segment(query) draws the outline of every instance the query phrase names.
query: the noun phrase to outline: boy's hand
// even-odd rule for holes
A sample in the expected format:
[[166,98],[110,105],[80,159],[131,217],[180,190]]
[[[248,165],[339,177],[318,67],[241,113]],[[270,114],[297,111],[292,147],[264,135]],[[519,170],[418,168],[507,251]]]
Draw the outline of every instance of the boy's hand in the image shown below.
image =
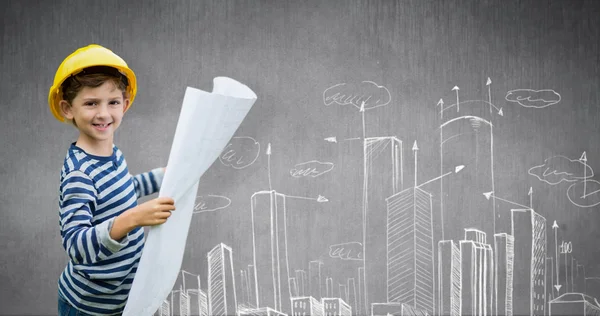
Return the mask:
[[132,213],[132,217],[136,226],[153,226],[165,223],[171,215],[171,211],[175,210],[174,200],[169,197],[160,197],[148,201],[131,209]]

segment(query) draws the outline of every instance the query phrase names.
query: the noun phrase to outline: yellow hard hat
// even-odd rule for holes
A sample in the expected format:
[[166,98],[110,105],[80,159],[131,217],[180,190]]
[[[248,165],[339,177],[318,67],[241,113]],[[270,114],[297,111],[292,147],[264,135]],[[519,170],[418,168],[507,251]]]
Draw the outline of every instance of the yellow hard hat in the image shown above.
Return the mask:
[[92,44],[78,49],[63,60],[56,72],[53,84],[49,91],[48,100],[50,108],[54,116],[61,122],[65,121],[60,108],[59,103],[63,99],[61,88],[62,83],[68,78],[81,72],[86,68],[97,66],[106,66],[115,68],[123,75],[127,78],[127,91],[129,95],[129,104],[125,109],[126,112],[133,102],[137,91],[136,76],[123,59],[110,50],[97,44]]

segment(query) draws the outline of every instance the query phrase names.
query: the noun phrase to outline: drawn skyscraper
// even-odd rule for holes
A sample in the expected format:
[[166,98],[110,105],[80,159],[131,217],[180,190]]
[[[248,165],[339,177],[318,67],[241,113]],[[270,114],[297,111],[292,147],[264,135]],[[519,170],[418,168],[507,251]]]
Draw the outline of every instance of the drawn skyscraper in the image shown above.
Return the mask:
[[495,315],[501,315],[512,316],[513,289],[514,237],[505,233],[494,234],[495,250],[495,266],[495,291],[494,295],[495,307]]
[[569,261],[570,280],[571,286],[571,292],[576,292],[576,272],[577,262],[573,255],[570,256]]
[[577,264],[576,269],[574,280],[574,292],[583,293],[585,293],[585,270],[583,265],[579,264]]
[[563,253],[565,254],[561,254],[561,263],[565,262],[563,267],[562,267],[564,271],[564,282],[566,293],[571,293],[573,292],[572,285],[572,271],[571,267],[572,265],[571,261],[572,254],[567,252]]
[[364,274],[365,278],[363,308],[362,313],[371,310],[370,303],[386,301],[387,286],[386,274],[386,261],[381,259],[386,258],[386,250],[387,238],[386,233],[381,229],[387,226],[387,212],[385,199],[393,195],[401,190],[402,172],[402,142],[394,137],[377,137],[364,139],[364,180],[363,203],[363,238]]
[[319,301],[322,297],[322,290],[323,284],[322,284],[324,280],[321,276],[321,267],[323,263],[319,261],[309,261],[309,280],[310,294],[308,294]]
[[345,302],[340,298],[323,298],[322,301],[324,316],[349,316],[353,315],[351,307]]
[[443,240],[438,243],[438,296],[437,315],[454,316],[461,316],[460,308],[461,304],[461,257],[459,247],[451,240]]
[[239,305],[247,306],[251,306],[249,295],[250,289],[248,284],[248,280],[246,271],[242,270],[241,269],[240,273],[241,298],[238,299],[239,303]]
[[256,307],[268,307],[284,313],[291,313],[290,301],[289,270],[287,252],[286,213],[286,203],[285,195],[272,191],[261,191],[252,195],[251,202],[252,230],[252,239],[254,267],[256,302]]
[[494,226],[494,220],[495,204],[494,199],[485,199],[482,194],[494,190],[493,175],[493,127],[489,119],[489,105],[482,102],[473,102],[466,105],[461,104],[459,113],[456,105],[443,111],[443,122],[440,126],[440,174],[454,171],[456,165],[465,165],[464,170],[449,177],[440,179],[440,213],[442,217],[443,240],[461,240],[463,227],[476,227],[491,236],[495,233]]
[[486,243],[486,234],[480,230],[472,229],[465,229],[465,240],[460,240],[461,262],[462,266],[461,277],[461,312],[462,316],[473,315],[481,316],[486,315],[492,315],[493,299],[493,290],[494,286],[493,281],[493,253],[490,245]]
[[170,310],[170,315],[183,315],[185,316],[190,315],[186,312],[188,311],[187,306],[188,298],[186,293],[181,289],[171,291],[168,298],[169,302]]
[[333,297],[333,280],[331,277],[327,277],[329,278],[326,278],[326,297],[329,298]]
[[198,289],[188,289],[187,292],[189,298],[190,306],[189,315],[193,315],[208,316],[208,303],[206,294],[202,290]]
[[291,297],[296,297],[301,295],[299,295],[298,286],[296,280],[296,278],[289,278],[290,293]]
[[[542,316],[546,314],[546,269],[546,247],[547,243],[546,234],[546,222],[545,218],[531,209],[512,209],[512,234],[514,238],[514,261],[515,269],[514,269],[513,312],[514,315],[523,315]],[[529,269],[518,267],[531,267]]]
[[209,313],[212,316],[223,315],[223,316],[236,314],[237,303],[233,265],[232,258],[232,251],[230,247],[220,243],[211,250],[208,254],[208,291]]
[[157,311],[154,315],[157,316],[171,316],[171,312],[170,301],[169,299],[165,299]]
[[249,287],[248,293],[249,299],[248,304],[255,306],[256,302],[257,302],[256,281],[257,280],[256,275],[256,271],[253,265],[248,265],[247,270],[248,287]]
[[586,294],[595,298],[600,299],[600,277],[586,277],[585,284],[586,287],[585,292]]
[[557,292],[554,286],[556,283],[555,278],[556,272],[555,268],[554,257],[547,257],[546,260],[546,267],[545,265],[546,273],[546,307],[549,312],[549,302],[559,295],[554,295],[559,293]]
[[316,316],[324,316],[323,304],[321,301],[309,296],[310,297],[296,297],[292,298],[292,311],[289,315],[296,316],[301,316],[305,315]]
[[343,299],[344,301],[348,301],[348,294],[347,285],[345,284],[340,284],[338,285],[339,289],[339,297]]
[[358,303],[357,302],[357,293],[358,295],[356,288],[355,279],[353,278],[349,278],[347,284],[348,299],[347,302],[350,307],[350,309],[355,311]]
[[193,315],[208,316],[207,294],[201,289],[200,275],[193,274],[184,270],[181,271],[182,286],[181,290],[183,295],[180,296],[180,311],[181,315]]
[[308,282],[308,278],[305,271],[303,270],[296,270],[296,281],[298,288],[298,292],[299,292],[298,296],[306,296],[307,294]]
[[288,316],[288,314],[286,314],[279,312],[267,307],[262,308],[246,310],[242,310],[240,311],[238,316]]
[[595,316],[600,315],[600,303],[594,298],[584,294],[578,293],[566,293],[549,302],[549,314],[552,316]]
[[402,303],[374,303],[370,312],[369,315],[374,316],[427,316],[432,315],[425,311],[417,309],[411,305]]
[[433,239],[431,195],[419,188],[410,187],[386,199],[388,212],[387,226],[387,299],[389,303],[403,303],[416,309],[430,313],[434,313]]
[[358,270],[358,291],[359,295],[357,300],[358,304],[353,312],[366,314],[367,312],[364,301],[365,297],[364,292],[365,294],[365,278],[364,267],[359,267]]

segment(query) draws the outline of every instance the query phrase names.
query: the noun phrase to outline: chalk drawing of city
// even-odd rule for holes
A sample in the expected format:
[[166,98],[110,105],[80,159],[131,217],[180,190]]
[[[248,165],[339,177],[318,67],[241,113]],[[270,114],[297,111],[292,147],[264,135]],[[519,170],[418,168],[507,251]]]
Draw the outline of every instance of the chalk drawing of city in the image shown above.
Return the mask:
[[[315,191],[310,196],[280,191],[272,184],[273,177],[287,177],[288,181],[322,181],[339,166],[318,156],[287,163],[286,170],[271,170],[271,159],[278,159],[277,150],[268,142],[262,150],[258,141],[248,136],[234,138],[220,157],[221,164],[241,172],[252,164],[265,164],[268,187],[260,188],[244,200],[250,214],[251,235],[247,236],[250,249],[237,249],[232,245],[217,243],[205,256],[207,271],[181,271],[180,280],[155,315],[265,315],[453,315],[600,315],[600,305],[593,296],[587,294],[587,288],[600,289],[600,277],[586,276],[585,267],[572,256],[573,243],[563,240],[560,223],[537,212],[533,202],[533,188],[528,189],[529,202],[510,201],[496,192],[494,173],[494,150],[495,122],[503,119],[506,110],[492,103],[491,78],[482,83],[488,92],[483,98],[461,99],[460,86],[449,87],[447,95],[432,104],[439,110],[430,137],[439,137],[439,175],[430,179],[419,179],[419,140],[402,139],[402,135],[369,135],[365,115],[375,115],[381,107],[394,105],[389,88],[370,80],[333,84],[323,91],[322,103],[327,108],[339,106],[355,112],[362,124],[357,134],[344,137],[325,135],[319,140],[330,145],[349,144],[362,147],[362,184],[360,232],[352,239],[322,245],[327,257],[315,257],[304,266],[299,266],[290,260],[291,250],[297,251],[296,240],[290,237],[290,200],[298,200],[302,203],[324,203],[344,197],[326,197]],[[585,152],[579,157],[554,156],[541,161],[526,172],[549,187],[564,183],[569,185],[564,193],[575,206],[587,208],[600,204],[600,182],[593,180],[594,174]],[[560,94],[551,89],[515,89],[507,92],[504,100],[523,106],[512,110],[540,110],[560,102]],[[226,209],[232,202],[231,198],[213,192],[198,196],[194,217]],[[355,265],[352,276],[341,279],[329,275],[336,267],[327,266],[324,259]],[[252,261],[241,263],[232,262],[232,254],[243,250],[252,252]],[[510,228],[502,231],[498,228],[497,213],[509,211]],[[459,217],[464,225],[443,225],[449,216]],[[441,232],[433,231],[434,218],[442,223]],[[405,166],[413,166],[414,174],[405,175]]]

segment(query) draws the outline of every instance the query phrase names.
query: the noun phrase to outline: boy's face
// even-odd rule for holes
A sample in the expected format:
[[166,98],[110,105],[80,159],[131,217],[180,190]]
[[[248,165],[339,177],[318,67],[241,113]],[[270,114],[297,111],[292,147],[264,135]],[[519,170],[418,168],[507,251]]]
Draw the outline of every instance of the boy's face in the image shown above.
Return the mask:
[[66,118],[74,120],[80,132],[80,137],[85,137],[86,141],[97,144],[106,141],[112,143],[114,133],[121,123],[124,114],[124,110],[129,103],[129,99],[124,99],[122,90],[121,92],[112,81],[106,81],[101,86],[94,88],[88,87],[84,87],[77,95],[69,107],[65,100],[61,101],[64,114]]

